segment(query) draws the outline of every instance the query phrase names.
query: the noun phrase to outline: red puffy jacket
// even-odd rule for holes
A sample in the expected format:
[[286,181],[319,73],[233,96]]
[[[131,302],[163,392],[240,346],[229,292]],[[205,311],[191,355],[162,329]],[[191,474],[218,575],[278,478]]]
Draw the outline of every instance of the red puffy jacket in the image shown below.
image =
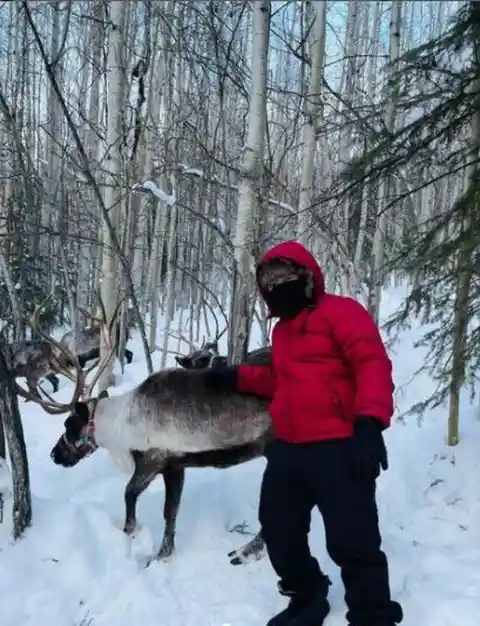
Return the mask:
[[374,320],[362,305],[353,299],[325,293],[324,280],[321,270],[313,256],[300,243],[288,241],[274,247],[264,255],[260,263],[275,257],[288,258],[308,268],[313,273],[318,295],[317,307],[303,311],[291,321],[280,320],[274,327],[272,337],[272,367],[238,365],[238,391],[252,393],[272,399],[269,409],[277,438],[296,443],[348,437],[352,435],[354,418],[362,415],[377,418],[388,427],[394,410],[393,397],[392,365]]

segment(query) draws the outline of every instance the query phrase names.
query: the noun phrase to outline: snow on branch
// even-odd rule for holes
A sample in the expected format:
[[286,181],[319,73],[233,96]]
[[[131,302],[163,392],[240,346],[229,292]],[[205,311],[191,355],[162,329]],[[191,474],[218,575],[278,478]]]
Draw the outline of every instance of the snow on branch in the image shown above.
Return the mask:
[[[179,172],[185,175],[200,179],[204,179],[211,184],[217,184],[223,188],[232,190],[238,192],[238,186],[233,184],[228,184],[221,181],[217,176],[210,176],[206,177],[204,171],[200,169],[192,167],[179,162],[178,166]],[[292,206],[284,202],[275,199],[269,196],[267,199],[270,206],[280,208],[294,215],[297,215],[297,210]]]
[[[188,167],[187,165],[183,164],[179,164],[179,168],[180,170],[183,174],[193,176],[199,178],[204,178],[204,174],[203,170],[196,168]],[[216,178],[218,177],[214,177],[212,178],[216,181],[214,182],[221,182]]]
[[142,183],[137,183],[133,185],[132,190],[140,192],[149,192],[153,194],[157,199],[165,203],[169,206],[173,206],[176,202],[176,198],[174,195],[170,195],[161,189],[151,180],[148,180]]

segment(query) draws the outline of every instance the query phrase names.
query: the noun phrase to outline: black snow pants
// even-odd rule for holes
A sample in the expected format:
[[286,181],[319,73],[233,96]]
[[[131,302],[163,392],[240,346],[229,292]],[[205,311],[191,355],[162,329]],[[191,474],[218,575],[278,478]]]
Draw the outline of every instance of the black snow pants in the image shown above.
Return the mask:
[[317,506],[323,518],[328,554],[340,569],[345,589],[348,622],[354,626],[392,626],[402,620],[402,610],[399,604],[391,600],[387,559],[381,548],[374,480],[368,481],[358,479],[353,471],[352,454],[352,438],[302,444],[292,444],[276,439],[266,449],[267,464],[262,483],[259,518],[269,558],[283,588],[299,594],[315,585],[315,580],[322,575],[317,562],[311,555],[308,542],[312,509]]

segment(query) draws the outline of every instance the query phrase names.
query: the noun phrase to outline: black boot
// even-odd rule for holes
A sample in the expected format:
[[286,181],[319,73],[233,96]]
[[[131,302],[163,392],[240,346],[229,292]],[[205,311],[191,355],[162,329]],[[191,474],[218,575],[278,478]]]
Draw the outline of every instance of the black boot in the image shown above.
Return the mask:
[[391,601],[387,607],[380,610],[365,612],[362,616],[358,616],[353,620],[350,610],[347,613],[348,626],[395,626],[401,623],[403,619],[403,610],[401,605],[396,601]]
[[268,621],[267,626],[322,626],[323,623],[330,611],[330,606],[327,598],[330,581],[325,575],[317,584],[316,586],[303,592],[291,591],[285,589],[280,582],[278,586],[280,594],[290,598],[289,605],[282,611]]

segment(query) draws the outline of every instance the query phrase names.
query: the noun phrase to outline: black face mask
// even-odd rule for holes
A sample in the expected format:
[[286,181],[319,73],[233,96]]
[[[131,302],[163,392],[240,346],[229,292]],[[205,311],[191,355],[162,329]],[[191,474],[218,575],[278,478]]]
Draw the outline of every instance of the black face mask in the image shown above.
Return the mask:
[[308,284],[306,279],[300,278],[299,279],[281,283],[275,286],[269,291],[263,292],[263,296],[272,317],[278,317],[286,320],[295,318],[302,310],[315,303],[312,295],[308,296]]

